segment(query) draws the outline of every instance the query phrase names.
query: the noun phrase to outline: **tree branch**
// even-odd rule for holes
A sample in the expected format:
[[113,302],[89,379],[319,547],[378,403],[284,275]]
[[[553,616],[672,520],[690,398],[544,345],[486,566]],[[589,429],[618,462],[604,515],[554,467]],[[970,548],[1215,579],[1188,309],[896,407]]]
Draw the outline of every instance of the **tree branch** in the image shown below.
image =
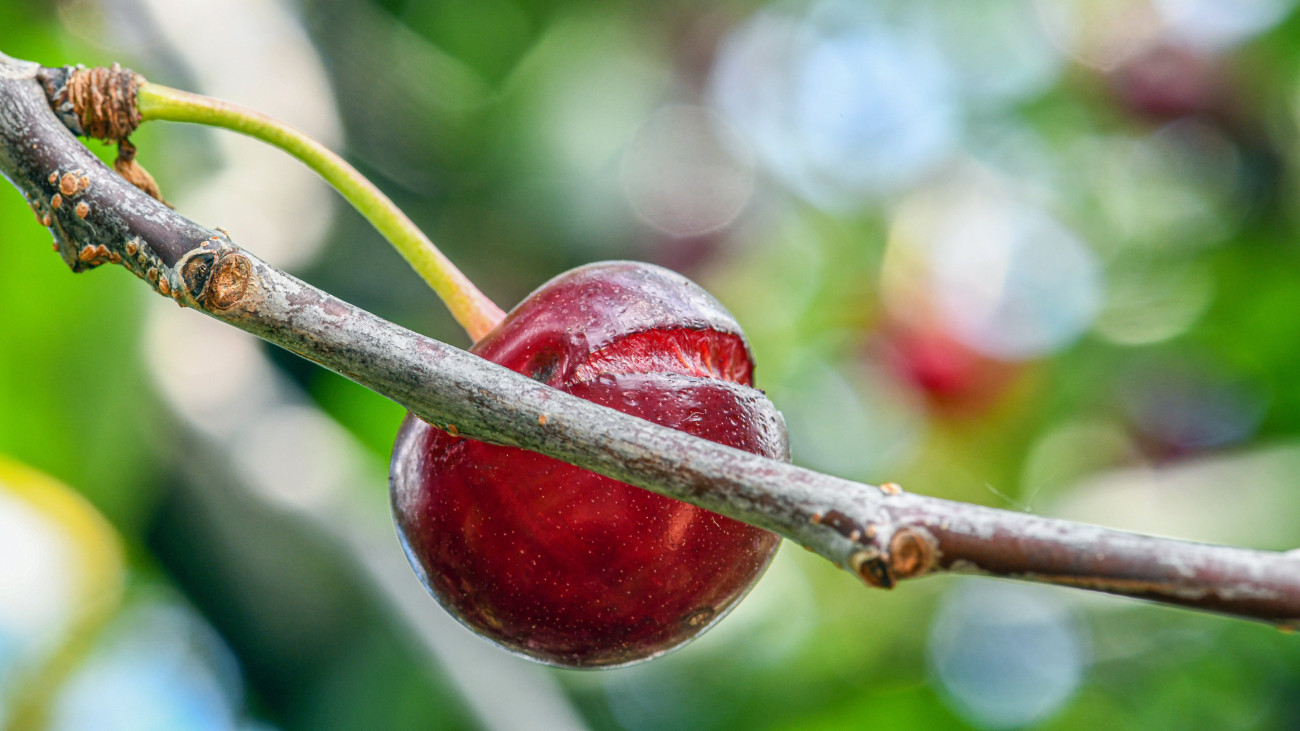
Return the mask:
[[0,56],[0,170],[25,196],[38,218],[54,233],[56,249],[74,272],[118,262],[169,298],[277,344],[391,398],[430,423],[466,437],[533,450],[609,476],[774,531],[852,571],[870,585],[890,588],[899,580],[945,571],[1010,577],[1131,596],[1291,626],[1300,623],[1300,552],[1274,553],[1171,540],[908,494],[892,485],[876,487],[829,476],[709,442],[592,404],[370,314],[276,269],[234,244],[225,234],[192,222],[145,194],[104,165],[76,139],[49,102],[66,73]]

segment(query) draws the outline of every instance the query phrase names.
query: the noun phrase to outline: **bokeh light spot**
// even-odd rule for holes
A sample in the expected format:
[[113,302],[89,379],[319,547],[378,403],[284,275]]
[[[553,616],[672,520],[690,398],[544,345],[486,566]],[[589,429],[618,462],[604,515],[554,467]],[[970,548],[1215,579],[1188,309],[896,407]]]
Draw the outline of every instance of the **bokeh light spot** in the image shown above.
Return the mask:
[[955,147],[960,130],[960,112],[951,71],[933,43],[915,28],[889,20],[867,3],[822,2],[802,18],[763,11],[731,33],[720,48],[711,80],[711,99],[753,147],[761,163],[787,187],[820,207],[842,208],[903,188],[946,158]]
[[1046,588],[972,580],[959,585],[947,595],[933,623],[929,637],[928,656],[930,669],[955,711],[975,726],[994,729],[1016,728],[1044,720],[1063,707],[1073,697],[1082,681],[1088,661],[1087,647],[1080,629],[1065,606]]
[[5,557],[0,563],[0,636],[35,639],[44,637],[58,629],[71,615],[79,574],[69,537],[61,532],[49,518],[0,488],[0,556]]
[[1272,27],[1286,16],[1295,5],[1294,0],[1151,0],[1163,17],[1171,34],[1196,47],[1209,50],[1221,50],[1238,44]]
[[894,221],[882,276],[887,305],[903,321],[917,318],[918,301],[932,303],[935,313],[954,336],[979,353],[1012,361],[1041,357],[1069,345],[1089,328],[1101,304],[1102,274],[1095,256],[1077,235],[1045,211],[1013,195],[994,178],[981,174],[959,177],[945,185],[916,194],[905,202]]
[[624,189],[630,204],[640,219],[654,228],[671,236],[694,236],[712,232],[727,226],[741,211],[753,190],[754,172],[744,143],[725,120],[716,113],[700,107],[673,105],[656,111],[639,130],[625,152],[622,169]]
[[69,680],[55,705],[50,725],[51,731],[79,731],[92,728],[102,731],[228,731],[235,728],[243,698],[236,660],[218,636],[199,618],[177,604],[153,603],[139,606],[116,622],[108,640]]

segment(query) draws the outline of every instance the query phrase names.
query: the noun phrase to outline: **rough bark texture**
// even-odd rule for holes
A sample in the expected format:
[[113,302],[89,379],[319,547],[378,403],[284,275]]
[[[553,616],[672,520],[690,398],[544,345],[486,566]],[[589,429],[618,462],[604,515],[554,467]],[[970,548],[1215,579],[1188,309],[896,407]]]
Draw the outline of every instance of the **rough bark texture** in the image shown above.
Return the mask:
[[95,158],[71,133],[85,121],[50,108],[63,72],[0,56],[0,171],[25,195],[38,220],[52,231],[58,252],[74,272],[118,262],[171,299],[268,340],[389,397],[435,426],[475,439],[526,448],[776,532],[851,570],[871,586],[892,587],[898,580],[946,571],[1010,577],[1132,596],[1292,626],[1300,623],[1300,552],[1275,553],[1177,541],[907,494],[894,485],[872,486],[837,478],[715,444],[592,404],[391,323],[329,295],[257,259],[220,232],[191,222],[133,186]]

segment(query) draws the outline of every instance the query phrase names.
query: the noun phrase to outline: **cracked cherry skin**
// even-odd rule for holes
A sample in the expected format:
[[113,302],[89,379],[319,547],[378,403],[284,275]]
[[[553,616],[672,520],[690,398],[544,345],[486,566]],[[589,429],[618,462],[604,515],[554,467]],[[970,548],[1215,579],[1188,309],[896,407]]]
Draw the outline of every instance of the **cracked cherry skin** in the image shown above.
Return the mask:
[[[397,529],[413,568],[439,602],[465,625],[510,650],[549,664],[578,667],[616,666],[652,657],[684,644],[731,610],[759,577],[779,544],[777,535],[521,449],[489,445],[450,435],[408,414],[396,440],[390,476],[391,498]],[[471,349],[478,355],[574,395],[682,431],[773,458],[789,459],[783,419],[763,394],[751,387],[753,365],[746,341],[734,318],[699,286],[666,269],[639,263],[613,262],[586,266],[558,276],[529,296]]]

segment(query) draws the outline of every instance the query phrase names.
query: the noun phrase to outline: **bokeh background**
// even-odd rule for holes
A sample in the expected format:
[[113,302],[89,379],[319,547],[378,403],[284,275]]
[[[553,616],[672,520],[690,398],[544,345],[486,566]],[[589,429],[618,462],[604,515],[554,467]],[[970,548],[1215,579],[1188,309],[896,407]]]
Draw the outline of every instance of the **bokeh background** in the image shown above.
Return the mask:
[[[1300,19],[1293,0],[880,0],[596,2],[592,0],[7,0],[0,4],[0,51],[48,65],[124,63],[158,82],[235,100],[292,122],[341,151],[400,203],[492,298],[507,306],[559,271],[597,259],[641,258],[685,272],[716,294],[747,328],[759,363],[757,379],[787,416],[797,463],[854,479],[900,482],[909,491],[1172,536],[1270,549],[1300,547],[1300,129]],[[71,276],[15,191],[0,199],[0,727],[72,729],[732,729],[946,728],[1285,729],[1300,727],[1300,639],[1269,627],[1079,592],[950,576],[873,592],[809,553],[785,546],[762,583],[731,617],[691,646],[648,664],[606,672],[553,671],[506,655],[453,623],[423,591],[402,556],[387,513],[386,462],[402,409],[338,377],[160,299],[116,267]],[[468,344],[435,298],[359,217],[292,159],[229,133],[154,123],[136,134],[143,161],[181,212],[229,232],[265,259],[380,315],[454,344]]]

